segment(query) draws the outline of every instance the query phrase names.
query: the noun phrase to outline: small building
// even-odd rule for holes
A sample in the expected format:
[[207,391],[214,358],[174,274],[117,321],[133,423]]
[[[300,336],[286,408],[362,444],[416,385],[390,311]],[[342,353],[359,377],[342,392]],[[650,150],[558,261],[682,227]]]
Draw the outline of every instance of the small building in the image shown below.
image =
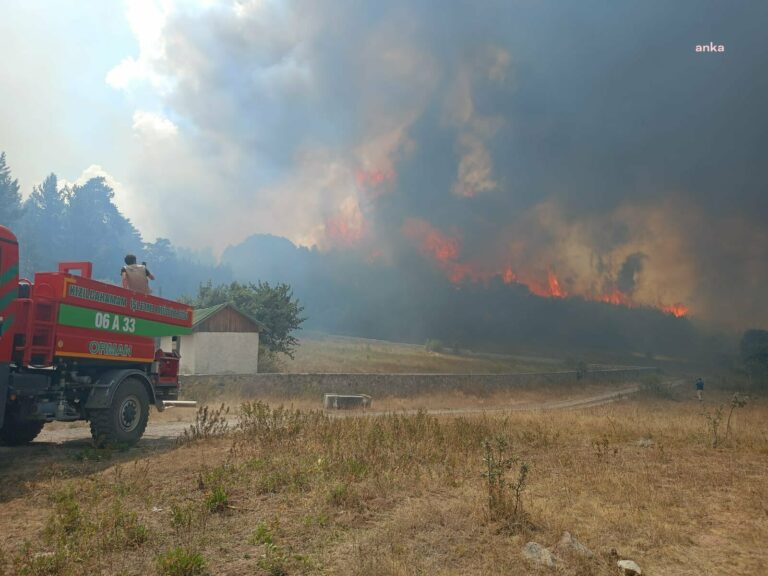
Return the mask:
[[[194,310],[192,330],[191,334],[181,336],[181,351],[180,373],[185,375],[220,374],[253,374],[257,372],[258,366],[259,334],[264,328],[263,324],[229,302],[212,307]],[[171,350],[171,339],[166,337],[161,340],[161,347],[166,350]]]

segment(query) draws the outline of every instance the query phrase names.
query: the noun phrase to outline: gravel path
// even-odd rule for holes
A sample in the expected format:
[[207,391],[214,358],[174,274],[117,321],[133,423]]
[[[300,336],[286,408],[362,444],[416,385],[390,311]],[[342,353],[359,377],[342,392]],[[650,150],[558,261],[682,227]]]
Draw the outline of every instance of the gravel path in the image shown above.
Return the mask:
[[[429,415],[463,415],[467,414],[580,409],[602,405],[622,399],[639,391],[641,386],[637,384],[583,398],[554,400],[541,402],[533,402],[495,408],[476,407],[426,410]],[[80,422],[64,427],[62,425],[45,427],[35,442],[56,444],[80,439],[90,441],[90,433],[87,423]],[[193,418],[194,411],[189,411],[189,418],[184,421],[164,422],[151,419],[143,438],[156,442],[173,440],[182,434]],[[328,412],[335,417],[373,417],[393,413],[392,411],[342,411]],[[418,410],[398,410],[393,412],[399,414],[416,414]],[[670,386],[676,386],[684,382],[680,380],[669,383]],[[231,423],[237,422],[233,417]]]

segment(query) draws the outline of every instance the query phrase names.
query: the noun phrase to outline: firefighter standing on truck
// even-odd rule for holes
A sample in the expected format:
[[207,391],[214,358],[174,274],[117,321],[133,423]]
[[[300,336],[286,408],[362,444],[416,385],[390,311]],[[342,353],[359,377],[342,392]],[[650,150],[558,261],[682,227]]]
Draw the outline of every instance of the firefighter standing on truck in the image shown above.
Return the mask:
[[122,287],[127,288],[143,294],[150,294],[149,280],[154,280],[155,278],[147,268],[145,263],[137,264],[135,255],[127,254],[124,260],[126,265],[121,269]]

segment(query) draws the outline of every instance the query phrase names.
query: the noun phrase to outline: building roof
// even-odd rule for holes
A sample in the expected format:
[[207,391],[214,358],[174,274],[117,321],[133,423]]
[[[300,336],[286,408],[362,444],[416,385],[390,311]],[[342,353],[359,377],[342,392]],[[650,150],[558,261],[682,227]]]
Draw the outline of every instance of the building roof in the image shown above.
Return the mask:
[[193,331],[202,324],[225,309],[229,308],[230,309],[241,315],[256,326],[260,332],[267,331],[266,326],[251,315],[237,307],[233,304],[228,302],[229,303],[223,303],[207,308],[193,309],[193,318],[192,329]]

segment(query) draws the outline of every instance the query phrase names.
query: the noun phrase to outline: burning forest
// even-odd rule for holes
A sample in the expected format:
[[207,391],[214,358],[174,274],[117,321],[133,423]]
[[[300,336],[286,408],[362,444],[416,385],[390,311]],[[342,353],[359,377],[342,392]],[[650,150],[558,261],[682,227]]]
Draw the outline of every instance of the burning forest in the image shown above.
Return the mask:
[[[120,120],[125,148],[117,158],[105,158],[103,145],[90,152],[100,163],[83,172],[113,181],[117,204],[144,235],[172,239],[175,245],[208,252],[221,263],[221,279],[291,281],[311,317],[326,329],[419,338],[463,331],[442,322],[459,310],[473,310],[469,321],[478,325],[490,313],[481,302],[498,300],[510,324],[559,316],[549,333],[567,332],[573,310],[589,309],[624,337],[648,329],[646,317],[668,322],[736,332],[768,323],[768,314],[757,296],[768,281],[768,202],[762,188],[768,174],[763,158],[768,54],[765,34],[742,23],[758,21],[766,6],[752,1],[726,11],[689,0],[635,4],[587,1],[569,6],[549,2],[493,4],[457,2],[447,11],[439,1],[373,3],[220,1],[149,2],[130,3],[126,22],[138,42],[98,77],[112,104],[116,91],[133,115]],[[702,30],[718,30],[724,52],[701,53]],[[280,243],[283,262],[248,247]],[[407,316],[414,326],[393,328],[395,310]],[[174,219],[154,207],[174,205]],[[45,127],[84,124],[49,120]],[[371,312],[385,306],[394,312],[378,316]],[[195,286],[173,286],[182,294]]]

